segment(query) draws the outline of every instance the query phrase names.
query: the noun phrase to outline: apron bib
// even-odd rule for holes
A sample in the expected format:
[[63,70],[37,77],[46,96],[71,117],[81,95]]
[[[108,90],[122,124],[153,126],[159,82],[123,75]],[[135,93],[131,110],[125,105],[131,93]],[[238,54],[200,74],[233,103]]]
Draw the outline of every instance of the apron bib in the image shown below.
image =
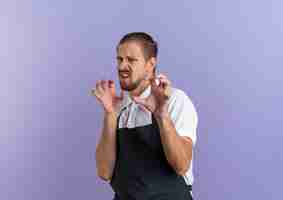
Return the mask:
[[[115,194],[114,200],[192,200],[191,191],[191,185],[187,185],[183,177],[177,174],[169,164],[166,159],[163,149],[159,132],[158,124],[153,115],[152,116],[152,124],[141,127],[129,128],[117,128],[117,145],[116,153],[117,151],[115,167],[110,184]],[[118,118],[118,125],[119,123],[120,115]]]

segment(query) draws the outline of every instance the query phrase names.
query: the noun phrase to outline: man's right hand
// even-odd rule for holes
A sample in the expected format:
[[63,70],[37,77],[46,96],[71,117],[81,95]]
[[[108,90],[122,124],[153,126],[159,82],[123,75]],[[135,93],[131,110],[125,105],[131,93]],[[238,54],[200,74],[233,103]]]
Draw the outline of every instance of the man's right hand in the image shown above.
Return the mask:
[[92,94],[95,95],[98,100],[102,105],[106,113],[116,113],[121,102],[123,98],[123,91],[121,91],[121,96],[116,96],[115,87],[114,82],[111,80],[98,80],[96,84],[96,88],[94,89],[92,89]]

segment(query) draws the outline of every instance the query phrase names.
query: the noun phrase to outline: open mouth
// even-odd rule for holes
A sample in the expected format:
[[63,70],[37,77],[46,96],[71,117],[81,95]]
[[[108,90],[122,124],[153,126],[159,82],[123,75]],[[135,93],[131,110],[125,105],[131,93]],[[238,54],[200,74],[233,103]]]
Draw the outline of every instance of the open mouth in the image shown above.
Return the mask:
[[130,73],[128,72],[121,72],[120,71],[119,76],[121,79],[125,79],[130,77]]

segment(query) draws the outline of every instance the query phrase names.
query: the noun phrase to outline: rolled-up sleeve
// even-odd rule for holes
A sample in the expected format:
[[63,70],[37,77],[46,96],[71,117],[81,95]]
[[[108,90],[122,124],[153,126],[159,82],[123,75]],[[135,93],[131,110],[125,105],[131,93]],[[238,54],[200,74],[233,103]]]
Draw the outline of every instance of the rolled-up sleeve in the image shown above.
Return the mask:
[[168,110],[171,118],[175,126],[175,128],[177,132],[180,136],[185,136],[189,137],[192,141],[194,146],[195,145],[197,138],[197,136],[196,131],[197,133],[198,118],[197,113],[195,107],[189,97],[181,90],[177,89],[173,89],[172,94],[169,100]]

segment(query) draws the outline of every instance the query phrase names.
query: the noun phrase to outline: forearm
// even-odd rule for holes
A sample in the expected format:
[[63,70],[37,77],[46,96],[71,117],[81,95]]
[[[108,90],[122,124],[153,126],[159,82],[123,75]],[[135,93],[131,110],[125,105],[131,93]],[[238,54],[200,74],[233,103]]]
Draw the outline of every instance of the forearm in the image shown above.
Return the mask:
[[[155,116],[156,120],[157,120],[160,131],[160,135],[165,155],[169,164],[171,165],[176,172],[176,173],[180,175],[184,175],[190,165],[190,164],[192,157],[192,152],[191,154],[192,147],[189,143],[185,143],[184,139],[180,136],[178,135],[173,123],[168,113],[165,115],[159,116]],[[188,144],[190,149],[188,153],[188,151]]]
[[99,142],[96,149],[96,164],[97,172],[98,176],[104,180],[110,180],[112,176],[113,170],[115,165],[116,155],[116,132],[117,118],[115,113],[105,113],[104,118],[104,120],[102,132]]

